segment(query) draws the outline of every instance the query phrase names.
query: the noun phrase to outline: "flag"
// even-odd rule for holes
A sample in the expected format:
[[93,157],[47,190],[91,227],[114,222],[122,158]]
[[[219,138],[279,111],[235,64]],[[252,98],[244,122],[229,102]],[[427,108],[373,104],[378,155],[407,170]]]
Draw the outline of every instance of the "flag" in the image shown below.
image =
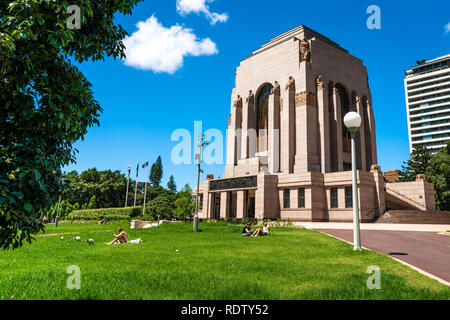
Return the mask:
[[131,169],[131,164],[129,164],[128,171],[128,177],[130,177]]
[[146,162],[142,165],[142,169],[143,168],[147,167],[149,162],[148,161]]
[[139,166],[139,161],[137,164],[136,172],[136,176],[138,176]]

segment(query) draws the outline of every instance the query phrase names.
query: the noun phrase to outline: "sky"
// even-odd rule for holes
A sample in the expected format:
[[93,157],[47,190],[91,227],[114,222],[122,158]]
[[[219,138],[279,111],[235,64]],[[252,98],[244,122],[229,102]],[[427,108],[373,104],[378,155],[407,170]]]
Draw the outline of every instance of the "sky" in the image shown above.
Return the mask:
[[[176,129],[187,129],[191,134],[192,158],[198,141],[194,137],[194,121],[201,121],[203,130],[218,129],[225,135],[236,68],[242,60],[272,38],[302,24],[326,36],[362,60],[367,69],[373,101],[377,135],[378,161],[383,171],[401,168],[401,163],[409,158],[408,133],[403,79],[405,70],[415,65],[417,60],[430,59],[450,53],[450,4],[448,0],[409,1],[401,0],[378,1],[352,0],[341,1],[253,0],[145,0],[136,7],[131,16],[116,15],[116,19],[131,35],[124,40],[127,56],[126,60],[107,59],[103,62],[88,62],[77,65],[92,84],[96,98],[103,108],[99,127],[91,127],[83,140],[76,143],[77,162],[64,169],[82,171],[90,168],[119,170],[125,174],[130,161],[134,178],[137,161],[144,162],[149,159],[151,165],[161,155],[164,171],[163,186],[173,174],[179,189],[185,184],[196,185],[198,168],[193,164],[177,164],[172,161],[172,150],[179,142],[170,140]],[[369,29],[366,22],[373,12],[367,13],[367,7],[377,5],[380,9],[380,29]],[[224,164],[203,164],[201,182],[207,173],[223,176]],[[146,179],[141,168],[139,176],[140,182]]]

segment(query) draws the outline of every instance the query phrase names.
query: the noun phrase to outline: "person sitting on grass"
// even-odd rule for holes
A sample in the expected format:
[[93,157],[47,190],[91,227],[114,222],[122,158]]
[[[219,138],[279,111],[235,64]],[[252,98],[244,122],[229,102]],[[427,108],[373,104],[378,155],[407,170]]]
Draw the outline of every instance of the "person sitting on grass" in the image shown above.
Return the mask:
[[255,237],[259,235],[261,231],[261,229],[256,229],[255,231],[251,230],[251,222],[248,222],[244,228],[242,232],[242,235],[247,236],[251,236]]
[[265,223],[264,224],[263,229],[261,234],[262,236],[266,235],[270,235],[270,227],[269,227],[267,222]]
[[109,243],[104,243],[109,245],[116,244],[127,243],[128,239],[128,236],[126,232],[120,227],[118,229],[118,235],[114,234],[113,235],[113,236],[115,239]]

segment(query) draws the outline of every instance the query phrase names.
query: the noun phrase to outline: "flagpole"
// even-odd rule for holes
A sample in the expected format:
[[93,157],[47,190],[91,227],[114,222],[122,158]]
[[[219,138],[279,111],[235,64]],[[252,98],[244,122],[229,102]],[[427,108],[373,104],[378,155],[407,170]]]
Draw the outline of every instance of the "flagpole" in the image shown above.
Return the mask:
[[144,197],[143,210],[142,214],[144,215],[145,214],[146,198],[146,194],[148,178],[148,174],[149,160],[147,160],[146,173],[146,178],[144,192]]
[[128,202],[128,198],[129,182],[130,178],[131,166],[131,160],[129,163],[128,172],[127,185],[126,190],[125,207],[127,207]]
[[137,189],[138,185],[138,178],[139,164],[139,160],[137,165],[136,180],[135,191],[134,202],[134,206],[136,206]]

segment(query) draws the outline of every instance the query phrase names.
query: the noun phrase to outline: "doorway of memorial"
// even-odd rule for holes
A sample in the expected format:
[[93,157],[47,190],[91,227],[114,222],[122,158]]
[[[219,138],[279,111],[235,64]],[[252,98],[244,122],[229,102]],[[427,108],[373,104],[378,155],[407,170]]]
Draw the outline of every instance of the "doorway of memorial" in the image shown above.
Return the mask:
[[247,219],[251,219],[255,218],[255,190],[247,190],[245,191],[246,207],[246,217]]
[[216,219],[220,219],[220,199],[221,201],[220,193],[214,193],[213,196],[214,200],[213,211],[213,218]]
[[229,202],[228,207],[229,212],[228,213],[228,218],[236,218],[237,212],[237,191],[229,191],[228,194],[228,198]]

